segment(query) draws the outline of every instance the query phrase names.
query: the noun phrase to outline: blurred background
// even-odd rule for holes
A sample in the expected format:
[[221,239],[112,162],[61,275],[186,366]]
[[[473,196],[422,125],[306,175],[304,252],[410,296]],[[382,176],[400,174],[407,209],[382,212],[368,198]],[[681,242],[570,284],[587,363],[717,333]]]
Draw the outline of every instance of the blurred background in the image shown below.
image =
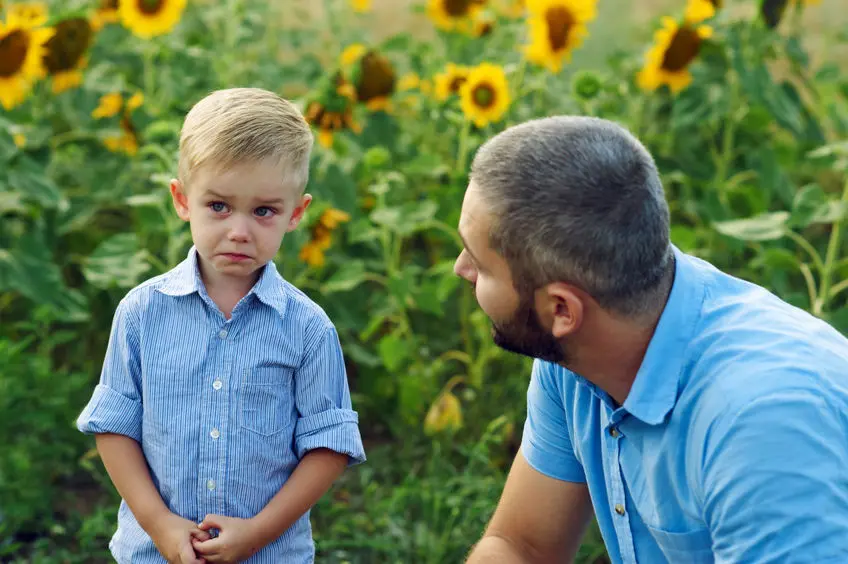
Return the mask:
[[[106,563],[119,501],[93,445],[73,424],[99,377],[114,308],[129,288],[178,264],[191,245],[188,230],[172,211],[166,183],[176,172],[178,134],[185,111],[212,89],[238,86],[264,86],[298,103],[317,135],[309,191],[316,198],[299,230],[287,237],[276,263],[282,274],[324,307],[339,328],[369,461],[353,469],[317,504],[312,516],[319,563],[460,563],[489,520],[521,437],[530,362],[496,349],[469,287],[451,273],[460,245],[456,228],[469,162],[480,143],[504,128],[530,118],[558,114],[596,115],[622,122],[644,141],[658,161],[672,209],[673,243],[848,331],[848,264],[845,227],[848,202],[848,14],[843,0],[388,0],[57,0],[41,4],[0,1],[0,484],[0,558],[3,562]],[[589,531],[578,562],[608,562],[596,530]]]

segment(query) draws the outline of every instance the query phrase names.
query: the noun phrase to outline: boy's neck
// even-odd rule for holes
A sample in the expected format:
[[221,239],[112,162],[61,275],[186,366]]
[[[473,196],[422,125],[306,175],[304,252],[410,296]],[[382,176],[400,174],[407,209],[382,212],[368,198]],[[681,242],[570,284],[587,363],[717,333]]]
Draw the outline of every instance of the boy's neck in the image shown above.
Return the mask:
[[253,287],[257,282],[265,267],[259,268],[248,277],[238,277],[222,275],[216,272],[211,268],[204,264],[203,260],[198,257],[198,265],[201,279],[210,298],[218,307],[227,319],[231,318],[232,311],[235,306]]

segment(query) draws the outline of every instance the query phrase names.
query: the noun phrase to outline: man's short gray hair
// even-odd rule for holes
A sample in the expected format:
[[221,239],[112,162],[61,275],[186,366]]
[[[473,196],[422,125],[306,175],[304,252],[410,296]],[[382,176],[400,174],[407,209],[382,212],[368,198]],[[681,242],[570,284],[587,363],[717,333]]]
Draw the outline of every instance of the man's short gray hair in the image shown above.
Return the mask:
[[650,153],[630,132],[614,122],[592,117],[557,116],[529,121],[507,129],[488,141],[478,150],[471,167],[471,179],[490,207],[494,218],[490,233],[490,244],[509,264],[516,289],[525,293],[552,282],[571,283],[591,295],[602,307],[630,318],[654,312],[664,304],[665,274],[669,272],[673,257],[669,236],[669,212],[659,174]]

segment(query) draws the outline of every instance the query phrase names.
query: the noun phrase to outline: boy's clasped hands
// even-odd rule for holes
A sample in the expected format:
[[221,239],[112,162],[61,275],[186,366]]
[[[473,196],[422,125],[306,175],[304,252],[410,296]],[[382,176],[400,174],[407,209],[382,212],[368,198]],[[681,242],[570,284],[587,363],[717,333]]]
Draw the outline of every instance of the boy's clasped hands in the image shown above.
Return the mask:
[[[199,525],[190,520],[171,514],[157,525],[151,537],[159,550],[169,564],[233,564],[244,561],[257,552],[263,546],[252,520],[227,517],[218,515],[207,515]],[[219,530],[217,536],[213,537],[209,532],[213,529]]]

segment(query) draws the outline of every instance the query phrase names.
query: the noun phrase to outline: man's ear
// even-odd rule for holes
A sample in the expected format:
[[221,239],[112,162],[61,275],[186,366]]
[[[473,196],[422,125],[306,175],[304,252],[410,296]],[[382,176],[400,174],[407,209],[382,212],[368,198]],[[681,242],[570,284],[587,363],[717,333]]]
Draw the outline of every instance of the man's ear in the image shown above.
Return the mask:
[[575,287],[565,283],[558,282],[549,284],[538,290],[536,294],[537,311],[539,311],[544,324],[550,331],[554,338],[561,339],[575,333],[582,323],[584,312],[584,297]]
[[300,203],[295,208],[289,221],[286,231],[289,232],[293,231],[298,225],[302,219],[305,212],[312,200],[312,196],[309,194],[304,194],[301,199]]
[[187,197],[180,181],[176,179],[172,179],[170,182],[170,191],[172,198],[173,204],[178,216],[185,221],[189,221],[190,216]]

